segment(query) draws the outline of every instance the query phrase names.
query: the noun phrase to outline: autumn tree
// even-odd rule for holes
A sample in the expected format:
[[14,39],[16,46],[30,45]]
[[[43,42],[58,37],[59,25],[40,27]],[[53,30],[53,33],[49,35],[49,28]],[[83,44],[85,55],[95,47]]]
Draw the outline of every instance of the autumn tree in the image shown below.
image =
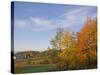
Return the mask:
[[97,53],[96,55],[97,51],[97,20],[96,19],[88,18],[83,27],[81,31],[79,32],[78,33],[78,48],[77,46],[78,50],[79,53],[78,54],[80,53],[79,58],[80,56],[80,60],[85,61],[87,67],[93,65],[91,64],[96,64],[97,60]]
[[66,31],[68,30],[64,30],[63,35],[61,40],[62,44],[61,42],[62,46],[61,44],[62,50],[62,51],[59,55],[60,59],[62,60],[62,64],[60,64],[61,69],[66,69],[64,70],[69,69],[75,69],[76,63],[76,40],[75,35],[71,32]]
[[51,45],[55,47],[59,50],[60,50],[60,54],[59,52],[58,56],[60,60],[57,66],[60,67],[57,69],[64,70],[65,70],[69,68],[69,67],[72,68],[70,67],[75,65],[76,58],[75,60],[75,56],[76,44],[76,38],[74,34],[66,29],[67,28],[62,28],[58,29],[58,30],[55,37],[51,42]]

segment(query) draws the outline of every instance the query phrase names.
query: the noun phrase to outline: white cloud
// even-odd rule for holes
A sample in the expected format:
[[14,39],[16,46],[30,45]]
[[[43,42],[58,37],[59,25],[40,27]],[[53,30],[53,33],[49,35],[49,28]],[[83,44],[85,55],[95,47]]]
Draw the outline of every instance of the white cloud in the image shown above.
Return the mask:
[[27,20],[21,19],[16,19],[14,23],[15,25],[16,26],[20,28],[26,27],[28,23]]
[[68,12],[67,12],[63,15],[61,16],[64,17],[64,15],[66,19],[69,20],[74,21],[78,21],[83,20],[90,16],[93,16],[92,10],[94,9],[91,7],[81,7],[76,9],[75,9]]
[[77,15],[84,15],[88,13],[89,12],[91,11],[88,11],[92,9],[93,8],[85,7],[82,7],[78,8],[68,12],[67,14],[70,15],[74,15],[72,14]]
[[54,23],[50,20],[45,19],[34,17],[30,17],[30,20],[33,25],[36,25],[46,27],[52,27],[52,23]]
[[28,27],[30,30],[35,31],[42,31],[55,29],[59,27],[68,27],[78,25],[80,23],[85,21],[88,16],[92,16],[93,17],[97,15],[98,14],[90,12],[93,10],[93,9],[89,7],[82,7],[72,10],[71,9],[68,13],[68,11],[62,14],[55,18],[59,18],[57,19],[49,19],[37,17],[32,16],[28,18],[26,19],[28,20],[23,19],[19,20],[21,19],[15,21],[15,23],[17,26],[18,27],[23,28],[24,27]]
[[69,11],[70,12],[66,11],[63,15],[59,16],[62,17],[64,20],[64,22],[65,20],[68,25],[69,26],[73,26],[77,25],[81,23],[82,24],[85,20],[86,22],[86,18],[89,17],[94,17],[98,14],[95,12],[93,13],[94,8],[90,7],[79,7],[81,8],[77,8]]
[[30,17],[26,19],[15,19],[15,26],[18,28],[25,28],[29,27],[27,28],[33,31],[39,31],[48,30],[55,29],[56,26],[58,26],[54,24],[54,21],[41,18],[35,17]]

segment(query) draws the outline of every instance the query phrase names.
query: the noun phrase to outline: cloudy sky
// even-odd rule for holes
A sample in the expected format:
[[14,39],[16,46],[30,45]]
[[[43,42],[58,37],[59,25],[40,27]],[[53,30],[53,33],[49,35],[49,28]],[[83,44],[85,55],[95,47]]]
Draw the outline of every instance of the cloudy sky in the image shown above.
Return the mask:
[[14,45],[15,51],[32,50],[37,50],[39,51],[47,49],[48,46],[50,46],[50,42],[51,38],[53,38],[56,32],[56,29],[59,27],[63,27],[68,29],[73,32],[78,32],[82,27],[87,18],[87,17],[91,17],[95,18],[97,15],[97,8],[94,6],[86,6],[74,5],[70,5],[54,4],[35,3],[19,2],[15,2],[14,5]]

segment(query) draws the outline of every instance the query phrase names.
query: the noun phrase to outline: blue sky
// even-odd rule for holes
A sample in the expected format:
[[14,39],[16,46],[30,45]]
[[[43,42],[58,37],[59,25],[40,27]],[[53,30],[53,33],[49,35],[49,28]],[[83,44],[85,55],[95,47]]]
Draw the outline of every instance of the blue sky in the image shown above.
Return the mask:
[[78,32],[82,27],[88,16],[89,17],[93,17],[93,18],[97,16],[97,7],[93,6],[88,6],[72,5],[55,4],[36,3],[24,2],[15,2],[14,5],[15,6],[14,9],[14,47],[16,52],[20,51],[29,50],[35,50],[39,51],[46,50],[49,45],[50,47],[50,40],[54,37],[56,33],[56,29],[59,27],[63,27],[68,29],[73,32]]

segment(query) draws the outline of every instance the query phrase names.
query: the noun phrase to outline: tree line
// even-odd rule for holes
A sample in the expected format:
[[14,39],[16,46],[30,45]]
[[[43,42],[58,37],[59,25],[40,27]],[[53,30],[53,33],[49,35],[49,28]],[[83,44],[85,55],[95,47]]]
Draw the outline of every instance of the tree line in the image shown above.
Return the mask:
[[64,28],[58,28],[57,32],[55,36],[51,41],[52,48],[58,50],[60,50],[60,52],[58,56],[60,60],[59,64],[58,62],[58,66],[59,68],[57,69],[64,70],[75,69],[96,68],[97,66],[96,67],[97,63],[97,19],[89,18],[87,18],[87,20],[84,24],[82,29],[78,32],[77,33],[73,33]]

